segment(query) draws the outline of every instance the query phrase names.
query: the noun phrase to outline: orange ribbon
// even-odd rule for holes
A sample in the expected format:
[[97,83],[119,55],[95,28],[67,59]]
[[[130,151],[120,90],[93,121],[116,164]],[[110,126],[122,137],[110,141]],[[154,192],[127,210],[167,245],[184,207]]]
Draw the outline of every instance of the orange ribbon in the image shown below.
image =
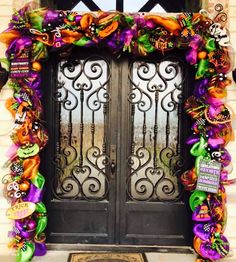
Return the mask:
[[33,179],[37,174],[40,162],[40,158],[39,155],[35,155],[35,156],[25,159],[23,162],[24,173],[23,173],[22,177],[23,181],[25,179]]
[[112,33],[118,28],[119,24],[117,21],[113,21],[113,22],[98,33],[101,38],[104,38],[108,36]]
[[13,117],[15,118],[16,113],[16,109],[12,106],[16,103],[16,100],[12,97],[11,97],[7,99],[5,103],[5,107],[9,110]]
[[21,35],[19,31],[15,30],[11,29],[13,30],[6,31],[1,33],[0,36],[0,42],[1,42],[7,45],[8,46],[16,39],[21,37]]
[[146,15],[145,18],[145,20],[150,20],[154,22],[154,23],[162,26],[169,32],[177,36],[180,35],[180,31],[182,30],[180,25],[175,19],[171,18],[163,17],[156,15]]
[[75,32],[67,30],[61,30],[61,34],[62,36],[63,42],[69,44],[73,43],[73,42],[78,40],[82,38],[80,37],[84,36],[80,33],[75,31]]
[[84,30],[85,30],[92,24],[93,20],[93,16],[90,14],[87,14],[83,15],[80,21],[81,29]]

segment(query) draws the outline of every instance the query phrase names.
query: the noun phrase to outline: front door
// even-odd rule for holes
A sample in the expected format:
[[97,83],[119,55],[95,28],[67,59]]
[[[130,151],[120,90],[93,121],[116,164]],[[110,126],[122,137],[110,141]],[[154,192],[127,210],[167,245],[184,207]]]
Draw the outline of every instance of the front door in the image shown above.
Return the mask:
[[65,58],[56,56],[48,63],[44,73],[46,120],[51,139],[42,165],[48,181],[46,194],[49,219],[47,241],[51,243],[121,244],[179,246],[190,245],[190,233],[189,214],[183,191],[178,181],[179,175],[188,168],[189,161],[186,157],[188,149],[183,145],[189,128],[187,121],[183,115],[183,101],[190,89],[188,68],[180,55],[157,56],[146,58],[121,58],[114,60],[98,51],[86,53],[82,49]]

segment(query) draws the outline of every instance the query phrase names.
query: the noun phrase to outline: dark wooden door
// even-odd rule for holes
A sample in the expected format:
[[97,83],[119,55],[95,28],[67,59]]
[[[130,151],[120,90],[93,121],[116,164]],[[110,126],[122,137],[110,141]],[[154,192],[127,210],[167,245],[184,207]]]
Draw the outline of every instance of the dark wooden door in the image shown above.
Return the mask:
[[183,114],[183,99],[190,91],[191,73],[180,55],[171,54],[167,56],[137,59],[125,57],[115,61],[108,56],[94,52],[85,53],[80,51],[66,58],[53,57],[47,64],[43,73],[45,90],[44,99],[46,110],[45,118],[51,139],[44,158],[42,168],[47,175],[47,187],[46,194],[49,219],[47,241],[53,243],[75,243],[98,244],[186,246],[190,244],[190,231],[188,207],[185,203],[185,196],[178,181],[179,175],[187,168],[190,161],[186,159],[188,149],[183,145],[187,134],[188,124]]

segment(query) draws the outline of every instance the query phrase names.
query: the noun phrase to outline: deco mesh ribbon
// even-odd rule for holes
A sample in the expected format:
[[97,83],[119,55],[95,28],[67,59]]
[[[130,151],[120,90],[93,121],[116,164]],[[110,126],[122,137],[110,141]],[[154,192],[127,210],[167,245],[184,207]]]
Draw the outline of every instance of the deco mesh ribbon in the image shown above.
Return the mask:
[[[41,78],[40,73],[42,61],[48,58],[51,52],[65,52],[75,46],[91,48],[106,48],[117,58],[122,52],[131,53],[137,56],[146,56],[151,53],[158,52],[164,54],[174,49],[186,49],[186,61],[195,68],[195,75],[196,81],[192,96],[187,99],[185,105],[185,110],[192,120],[192,136],[187,140],[187,144],[191,146],[190,154],[195,157],[195,164],[193,168],[184,172],[180,179],[186,190],[191,192],[189,200],[192,213],[194,238],[193,245],[199,256],[199,261],[209,260],[214,261],[226,256],[229,251],[229,243],[223,234],[226,222],[226,195],[224,185],[229,184],[228,175],[231,160],[228,151],[224,148],[232,137],[231,118],[230,109],[220,100],[226,96],[226,87],[231,83],[226,74],[232,69],[231,52],[228,33],[224,26],[226,21],[226,16],[221,5],[215,6],[216,14],[214,18],[204,10],[197,13],[185,13],[179,14],[174,17],[164,17],[152,14],[127,14],[116,12],[98,12],[81,14],[69,11],[59,11],[43,8],[32,11],[29,4],[19,11],[14,13],[9,24],[9,28],[0,35],[0,40],[7,45],[6,57],[10,63],[9,75],[10,85],[14,91],[13,97],[7,100],[6,106],[10,111],[15,119],[15,124],[11,137],[14,143],[11,149],[11,156],[9,160],[10,173],[4,177],[8,197],[11,198],[12,208],[11,212],[15,212],[20,204],[22,210],[13,218],[15,222],[11,235],[13,239],[10,245],[17,249],[16,262],[27,262],[34,256],[46,254],[44,230],[47,223],[47,211],[42,201],[45,179],[39,171],[40,160],[39,153],[46,145],[48,137],[41,120],[42,109],[41,102],[42,94],[40,88]],[[220,163],[220,181],[218,193],[212,193],[196,190],[196,186],[202,160]],[[31,212],[24,209],[26,205],[33,208]]]

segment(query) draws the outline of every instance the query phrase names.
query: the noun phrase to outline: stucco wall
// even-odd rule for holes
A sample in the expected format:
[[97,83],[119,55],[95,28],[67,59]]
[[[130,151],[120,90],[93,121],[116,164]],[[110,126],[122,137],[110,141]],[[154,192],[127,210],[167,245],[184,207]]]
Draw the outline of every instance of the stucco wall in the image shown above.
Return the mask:
[[[13,122],[10,113],[4,108],[5,100],[11,95],[11,91],[6,84],[0,94],[0,167],[7,161],[6,153],[11,144],[9,134],[13,126]],[[227,187],[228,199],[228,223],[226,233],[231,243],[231,247],[234,251],[235,260],[236,262],[236,185]],[[7,235],[9,230],[11,230],[12,226],[11,222],[5,217],[5,212],[9,205],[3,195],[3,186],[0,182],[0,250],[0,255],[6,253],[12,252],[11,250],[6,248],[8,241]],[[28,1],[17,0],[0,0],[0,31],[6,29],[14,8],[17,9],[23,6]],[[222,0],[221,2],[227,3],[227,7],[229,11],[229,28],[231,35],[231,44],[236,49],[236,0]],[[232,84],[228,89],[228,95],[226,103],[236,112],[236,85]],[[234,171],[231,175],[232,178],[236,178],[236,141],[232,141],[228,146],[228,149],[232,156]],[[5,174],[7,174],[8,169],[0,169],[0,181]],[[4,45],[0,45],[0,57],[4,56],[5,49]],[[236,138],[236,119],[233,119],[233,125]],[[212,9],[212,4],[216,0],[210,0],[208,5]]]
[[[236,260],[236,185],[232,185],[227,187],[228,201],[228,222],[226,230],[226,234],[231,242],[231,246],[234,250],[235,262]],[[236,52],[236,1],[234,0],[229,0],[229,14],[228,12],[229,20],[229,29],[231,37],[231,43]],[[228,94],[226,103],[236,112],[236,85],[234,82],[228,89]],[[232,178],[236,178],[236,140],[235,140],[229,144],[227,148],[231,154],[232,157],[233,169],[234,170],[231,175]],[[234,118],[233,121],[233,125],[235,136],[236,134],[236,118]],[[234,51],[234,57],[236,63],[236,56]],[[235,62],[235,66],[236,68],[236,64]],[[236,135],[235,138],[236,139]]]
[[[11,140],[9,138],[9,132],[13,126],[13,122],[11,116],[8,111],[4,107],[5,101],[7,97],[11,96],[11,91],[6,85],[2,90],[0,94],[0,167],[8,160],[5,154],[7,150],[11,144]],[[7,235],[9,230],[11,229],[11,222],[5,218],[5,214],[8,204],[6,200],[3,195],[3,185],[0,181],[0,232],[1,232],[0,237],[0,254],[3,253],[10,252],[10,250],[6,248],[6,244],[8,241]],[[13,10],[13,0],[1,0],[0,5],[0,32],[6,29],[12,14]],[[8,170],[0,168],[0,180],[1,182],[3,175],[7,174]],[[5,48],[1,43],[0,48],[0,57],[4,57]]]
[[[5,213],[9,205],[4,197],[4,193],[3,190],[4,186],[1,182],[3,176],[7,174],[9,169],[3,169],[2,167],[7,160],[6,152],[11,145],[11,140],[9,137],[10,132],[13,127],[14,123],[10,113],[5,109],[5,103],[6,99],[12,95],[12,91],[6,84],[0,93],[0,262],[1,260],[1,254],[11,253],[13,251],[9,249],[8,250],[7,245],[9,241],[8,236],[8,231],[12,229],[12,224],[10,220],[6,219]],[[13,10],[18,10],[28,2],[30,2],[26,0],[0,0],[0,32],[4,31],[7,28],[13,12]],[[5,50],[5,46],[0,43],[0,58],[4,57]],[[37,7],[37,1],[33,4]]]

